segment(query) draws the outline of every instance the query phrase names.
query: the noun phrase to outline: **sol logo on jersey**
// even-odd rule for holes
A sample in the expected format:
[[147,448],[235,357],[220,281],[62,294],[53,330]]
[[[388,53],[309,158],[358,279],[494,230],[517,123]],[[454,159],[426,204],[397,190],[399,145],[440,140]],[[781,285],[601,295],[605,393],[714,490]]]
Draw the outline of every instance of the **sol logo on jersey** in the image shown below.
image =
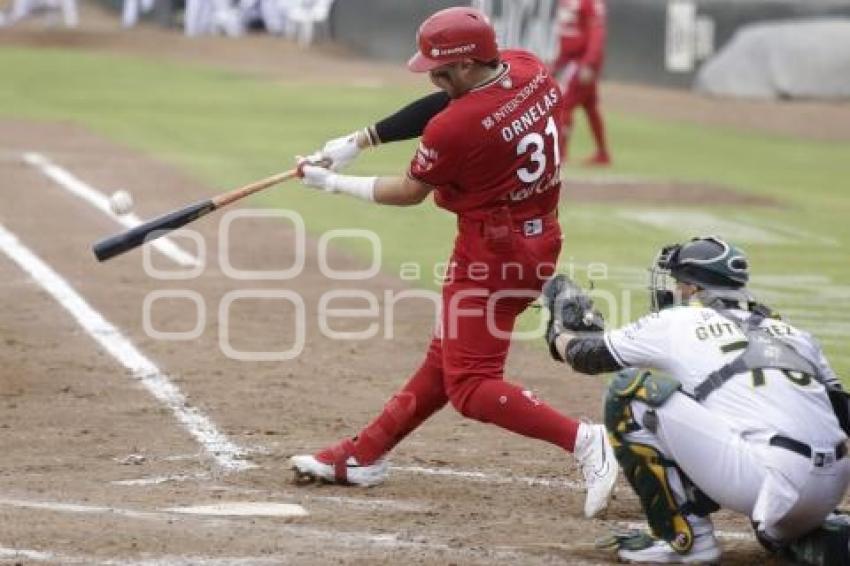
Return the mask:
[[536,194],[542,194],[558,185],[559,173],[550,178],[545,178],[533,185],[510,191],[509,198],[512,202],[516,202],[525,200]]

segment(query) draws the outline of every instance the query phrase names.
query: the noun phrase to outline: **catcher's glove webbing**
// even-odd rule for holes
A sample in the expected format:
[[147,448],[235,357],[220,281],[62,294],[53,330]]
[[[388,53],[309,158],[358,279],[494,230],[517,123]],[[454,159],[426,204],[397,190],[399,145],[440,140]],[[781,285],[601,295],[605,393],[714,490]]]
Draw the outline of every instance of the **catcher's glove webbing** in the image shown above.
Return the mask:
[[604,321],[600,313],[593,308],[593,302],[590,298],[578,285],[565,275],[559,273],[547,281],[542,290],[542,299],[543,305],[549,312],[549,319],[547,325],[546,338],[552,357],[558,361],[565,361],[557,350],[555,343],[558,335],[566,331],[573,333],[598,332],[604,330]]

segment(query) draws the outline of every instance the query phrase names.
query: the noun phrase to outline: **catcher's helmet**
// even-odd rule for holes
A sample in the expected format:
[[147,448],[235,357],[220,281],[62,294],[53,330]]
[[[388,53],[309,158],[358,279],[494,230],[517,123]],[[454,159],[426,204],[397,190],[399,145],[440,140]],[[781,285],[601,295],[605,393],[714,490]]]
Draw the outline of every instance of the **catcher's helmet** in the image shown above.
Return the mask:
[[749,279],[748,262],[743,251],[714,236],[695,238],[686,243],[668,245],[661,249],[651,270],[650,288],[652,292],[653,308],[659,309],[672,303],[673,299],[672,294],[665,281],[667,275],[677,281],[694,285],[705,290],[737,290],[745,287]]
[[485,14],[475,9],[466,7],[452,7],[437,12],[424,21],[420,27],[417,35],[418,51],[408,62],[408,68],[414,72],[426,72],[443,65],[467,59],[471,59],[482,62],[488,62],[499,58],[499,53],[494,29]]

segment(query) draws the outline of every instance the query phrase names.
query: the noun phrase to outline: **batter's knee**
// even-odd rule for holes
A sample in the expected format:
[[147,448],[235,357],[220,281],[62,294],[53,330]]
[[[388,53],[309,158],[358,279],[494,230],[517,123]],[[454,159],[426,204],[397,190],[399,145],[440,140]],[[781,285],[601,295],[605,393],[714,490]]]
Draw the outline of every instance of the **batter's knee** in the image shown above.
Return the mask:
[[446,390],[450,402],[454,409],[464,417],[476,420],[481,420],[474,410],[474,404],[470,402],[476,390],[484,379],[480,377],[467,377],[464,379],[454,381],[453,385],[447,385]]

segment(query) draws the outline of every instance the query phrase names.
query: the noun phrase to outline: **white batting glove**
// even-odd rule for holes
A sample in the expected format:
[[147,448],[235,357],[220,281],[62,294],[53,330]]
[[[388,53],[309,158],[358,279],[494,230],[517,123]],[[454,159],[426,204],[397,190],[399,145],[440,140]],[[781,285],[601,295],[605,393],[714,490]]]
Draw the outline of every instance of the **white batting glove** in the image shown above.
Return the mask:
[[315,165],[308,165],[306,164],[301,167],[302,175],[303,173],[302,182],[304,185],[325,191],[329,193],[334,193],[338,192],[335,186],[334,180],[338,176],[327,168]]
[[344,193],[363,200],[374,201],[378,177],[370,177],[350,176],[337,174],[324,167],[313,164],[303,162],[299,165],[302,177],[302,181],[304,185],[320,189],[328,193]]
[[357,140],[359,131],[342,137],[329,140],[318,153],[320,159],[324,159],[330,162],[330,169],[334,171],[339,171],[357,158],[362,150],[358,145]]

